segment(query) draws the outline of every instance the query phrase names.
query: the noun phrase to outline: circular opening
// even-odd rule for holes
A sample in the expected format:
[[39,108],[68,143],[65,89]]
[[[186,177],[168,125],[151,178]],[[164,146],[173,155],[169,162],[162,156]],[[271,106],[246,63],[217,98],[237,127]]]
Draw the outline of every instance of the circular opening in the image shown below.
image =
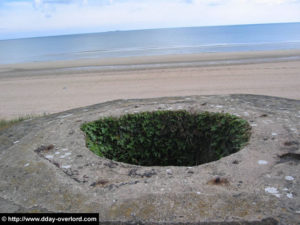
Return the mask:
[[81,129],[85,132],[87,147],[92,151],[98,155],[113,160],[126,163],[145,166],[193,166],[217,160],[238,151],[248,142],[250,135],[250,127],[248,122],[236,116],[228,114],[207,112],[199,113],[190,113],[186,111],[156,111],[124,115],[118,118],[113,117],[109,117],[88,123],[82,125]]

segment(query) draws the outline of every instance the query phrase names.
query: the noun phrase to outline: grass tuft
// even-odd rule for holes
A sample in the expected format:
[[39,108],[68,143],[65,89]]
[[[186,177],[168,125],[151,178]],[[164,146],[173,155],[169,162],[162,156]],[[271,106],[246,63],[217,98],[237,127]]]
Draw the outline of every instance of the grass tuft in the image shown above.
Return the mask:
[[27,115],[26,116],[22,116],[15,119],[8,120],[2,119],[0,119],[0,131],[4,130],[5,129],[9,128],[25,120],[32,119],[32,118],[36,118],[38,116]]

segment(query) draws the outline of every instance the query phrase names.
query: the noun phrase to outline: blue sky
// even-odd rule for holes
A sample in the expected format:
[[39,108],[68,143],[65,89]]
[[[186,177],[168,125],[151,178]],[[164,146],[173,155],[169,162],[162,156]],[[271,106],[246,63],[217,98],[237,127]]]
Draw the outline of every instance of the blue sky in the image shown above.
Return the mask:
[[76,33],[105,32],[103,31],[142,29],[172,27],[205,26],[216,25],[248,24],[259,23],[300,22],[300,0],[0,0],[0,39],[67,34]]

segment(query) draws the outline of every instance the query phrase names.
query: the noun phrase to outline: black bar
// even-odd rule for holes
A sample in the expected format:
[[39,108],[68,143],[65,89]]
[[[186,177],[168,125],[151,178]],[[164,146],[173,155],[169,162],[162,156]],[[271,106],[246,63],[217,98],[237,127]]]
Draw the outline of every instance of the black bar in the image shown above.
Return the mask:
[[77,224],[94,225],[99,224],[99,214],[95,213],[0,213],[0,224],[6,225],[16,224],[20,225],[25,224],[41,224],[39,223],[46,224],[73,224],[71,223]]

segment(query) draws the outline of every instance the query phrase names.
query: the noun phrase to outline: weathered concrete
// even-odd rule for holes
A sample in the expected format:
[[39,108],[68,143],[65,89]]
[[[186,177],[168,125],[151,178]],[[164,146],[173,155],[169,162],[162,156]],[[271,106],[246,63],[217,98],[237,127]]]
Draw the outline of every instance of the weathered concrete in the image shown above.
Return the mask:
[[[300,101],[262,96],[246,95],[232,95],[228,96],[197,96],[164,98],[140,100],[119,100],[77,109],[23,122],[0,133],[0,212],[99,212],[100,220],[108,224],[184,224],[299,224],[300,220],[300,167],[299,160]],[[98,157],[85,147],[85,137],[79,126],[84,122],[92,121],[104,116],[154,110],[158,109],[184,109],[194,111],[222,111],[239,115],[249,121],[252,126],[252,135],[249,144],[239,152],[215,162],[193,167],[142,167],[115,162]]]

